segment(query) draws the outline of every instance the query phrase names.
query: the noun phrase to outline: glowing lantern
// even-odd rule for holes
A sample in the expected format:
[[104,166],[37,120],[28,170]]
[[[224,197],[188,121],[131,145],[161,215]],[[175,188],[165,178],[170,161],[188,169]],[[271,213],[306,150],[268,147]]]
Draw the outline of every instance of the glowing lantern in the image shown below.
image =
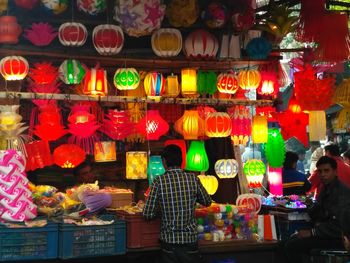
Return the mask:
[[203,141],[192,141],[188,150],[186,157],[186,170],[193,171],[204,172],[208,170],[209,168],[209,161],[206,153],[205,146]]
[[218,76],[217,81],[217,88],[220,93],[233,94],[235,94],[239,88],[238,83],[236,76],[234,72],[231,72],[227,73],[222,73]]
[[349,97],[350,91],[350,79],[343,79],[343,80],[337,87],[334,96],[334,103],[341,105],[345,107],[350,107],[350,95]]
[[262,201],[261,200],[261,196],[256,194],[251,194],[251,193],[249,194],[242,194],[237,197],[236,201],[236,205],[239,206],[245,206],[253,213],[258,214],[261,208]]
[[184,43],[183,48],[184,52],[187,57],[194,58],[204,58],[208,59],[213,58],[215,57],[218,51],[219,46],[217,38],[212,34],[204,30],[200,29],[193,32],[188,35]]
[[162,28],[155,31],[152,35],[151,40],[152,48],[153,52],[158,56],[163,57],[172,57],[177,56],[180,52],[182,48],[182,38],[181,33],[178,29],[170,28]]
[[199,70],[197,74],[197,87],[198,93],[202,95],[205,94],[209,94],[213,95],[216,92],[217,88],[217,76],[215,72],[213,71],[203,71]]
[[228,114],[223,112],[216,112],[208,114],[208,115],[205,120],[205,134],[209,137],[226,137],[230,135],[231,134],[232,126],[231,120]]
[[29,65],[26,59],[20,56],[9,56],[2,58],[0,61],[0,72],[4,79],[9,81],[20,80],[24,79],[27,75],[29,70]]
[[153,72],[151,72],[147,74],[144,80],[144,88],[146,93],[148,97],[160,98],[163,94],[165,90],[165,79],[161,73]]
[[86,96],[87,95],[106,96],[108,92],[107,83],[107,74],[105,70],[92,68],[90,71],[87,71],[84,82],[84,88],[83,92]]
[[294,97],[292,97],[289,102],[288,106],[288,110],[293,113],[296,114],[301,113],[301,108],[299,104],[297,102]]
[[119,90],[133,90],[137,88],[139,86],[140,82],[140,78],[139,74],[135,68],[120,68],[116,70],[114,77],[114,83],[115,87]]
[[61,24],[58,31],[59,31],[58,35],[60,43],[64,46],[69,46],[76,47],[83,46],[85,43],[87,39],[87,35],[88,35],[86,27],[83,24],[74,22],[67,22],[62,24]]
[[238,85],[244,90],[257,89],[259,85],[261,80],[261,76],[258,70],[241,70],[238,75]]
[[244,106],[240,105],[238,106],[234,106],[230,108],[227,110],[230,116],[232,123],[231,139],[234,145],[245,145],[248,141],[251,134],[251,114],[249,108],[248,108]]
[[35,141],[25,144],[25,146],[27,154],[26,167],[26,171],[30,171],[45,167],[45,166],[49,166],[53,164],[53,162],[51,154],[49,145],[47,141],[43,141],[39,140],[41,141]]
[[189,69],[182,69],[181,72],[181,93],[183,97],[198,97],[199,95],[197,89],[197,78],[196,71],[197,70],[188,68]]
[[115,140],[122,140],[126,138],[130,133],[130,132],[134,127],[134,123],[131,122],[128,115],[126,111],[119,111],[115,109],[113,110],[109,110],[107,115],[107,118],[103,120],[103,124],[100,130],[100,131],[104,133],[111,138]]
[[169,125],[168,124],[160,115],[158,110],[148,110],[145,117],[140,120],[137,127],[140,132],[143,133],[148,140],[157,140],[163,135],[167,133],[169,129]]
[[126,179],[147,179],[147,152],[126,152]]
[[274,73],[268,72],[262,72],[261,75],[261,82],[257,90],[257,93],[264,96],[272,96],[276,95],[278,91],[277,80],[276,76]]
[[182,154],[182,161],[181,168],[184,169],[185,169],[186,165],[186,142],[183,140],[167,140],[166,142],[165,140],[164,146],[170,145],[174,145],[178,146],[181,150]]
[[211,175],[198,175],[198,177],[201,183],[209,195],[214,195],[218,188],[218,181],[216,177]]
[[150,156],[148,166],[147,172],[148,176],[149,185],[151,186],[154,179],[158,176],[160,176],[164,174],[165,172],[165,168],[164,168],[161,156],[157,155],[152,155],[154,156]]
[[124,42],[124,35],[122,29],[118,26],[110,24],[105,24],[97,26],[96,26],[93,31],[92,36],[93,43],[95,48],[100,55],[113,55],[118,54],[121,50],[123,46]]
[[325,140],[326,136],[326,116],[324,111],[310,111],[309,114],[309,140],[312,141],[318,141]]
[[265,146],[265,155],[268,163],[270,167],[275,168],[282,167],[284,162],[285,156],[285,143],[281,134],[279,130],[275,128],[271,128],[273,129],[268,129],[268,137],[267,142]]
[[234,159],[220,159],[216,161],[214,168],[216,173],[218,177],[222,179],[231,178],[235,178],[238,172],[238,162]]
[[85,75],[86,71],[83,66],[79,61],[73,59],[69,59],[63,61],[59,68],[59,76],[61,80],[62,81],[66,84],[80,84]]
[[175,122],[174,127],[175,131],[183,135],[184,139],[187,140],[195,140],[202,136],[204,136],[204,121],[203,119],[199,117],[199,115],[198,111],[194,110],[185,110],[184,114],[180,119]]
[[94,156],[95,162],[109,162],[116,161],[116,146],[114,141],[103,141],[101,142],[95,142],[94,149]]
[[271,168],[269,165],[268,170],[268,174],[269,190],[271,193],[272,194],[277,196],[279,195],[283,195],[282,173],[282,168]]
[[178,96],[180,92],[179,84],[178,80],[178,76],[173,74],[166,77],[166,83],[164,95],[166,97],[172,97],[174,98]]
[[33,68],[31,68],[29,72],[29,76],[35,83],[40,85],[43,84],[47,84],[51,83],[56,80],[58,74],[57,69],[57,68],[51,65],[51,63],[44,62],[42,63],[35,63]]
[[18,43],[18,39],[21,33],[22,33],[22,29],[20,25],[17,22],[17,20],[15,16],[0,16],[0,43],[3,44],[16,44]]
[[246,176],[248,183],[249,188],[260,188],[262,185],[263,178],[266,171],[266,167],[264,163],[260,160],[254,159],[252,159],[247,161],[244,165],[243,169],[244,173]]
[[74,168],[85,160],[85,151],[78,146],[73,144],[63,144],[56,148],[53,153],[53,157],[54,163],[62,168]]
[[265,143],[267,142],[268,132],[268,128],[267,117],[265,116],[254,116],[253,119],[252,135],[252,139],[254,143]]

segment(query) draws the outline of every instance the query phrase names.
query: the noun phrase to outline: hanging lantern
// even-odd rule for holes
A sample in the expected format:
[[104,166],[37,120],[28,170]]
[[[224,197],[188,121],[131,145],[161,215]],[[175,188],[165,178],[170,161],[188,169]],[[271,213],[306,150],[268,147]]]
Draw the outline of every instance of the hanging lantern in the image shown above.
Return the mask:
[[184,111],[184,107],[182,104],[176,103],[171,104],[167,103],[154,103],[156,104],[151,104],[150,109],[159,110],[160,114],[164,120],[166,120],[168,124],[173,124],[183,115]]
[[213,71],[203,71],[199,70],[197,74],[197,89],[199,94],[202,95],[208,94],[213,95],[217,90],[217,76],[215,72]]
[[205,146],[203,141],[192,141],[188,150],[186,157],[186,170],[193,171],[204,172],[208,170],[209,168],[209,161],[206,153]]
[[309,141],[318,141],[325,140],[326,138],[326,130],[327,132],[326,123],[326,116],[324,111],[310,111],[309,114],[309,130],[308,128],[309,134]]
[[350,107],[350,79],[343,79],[343,80],[337,87],[335,91],[333,102],[340,105],[344,107]]
[[222,73],[218,76],[217,81],[217,88],[220,93],[233,94],[235,94],[239,88],[237,78],[234,72],[230,72],[228,73]]
[[158,110],[148,110],[145,117],[140,120],[137,127],[140,132],[145,135],[145,137],[149,140],[157,140],[163,135],[167,133],[169,129],[169,125],[168,124],[160,115]]
[[217,176],[222,179],[231,178],[235,178],[238,172],[238,162],[234,159],[220,159],[216,161],[214,168]]
[[168,97],[175,98],[179,95],[180,91],[178,79],[178,76],[176,75],[170,74],[172,75],[167,76],[166,81],[165,89],[164,93],[164,97]]
[[147,179],[147,152],[126,152],[126,179]]
[[152,155],[154,156],[150,156],[147,170],[149,185],[151,186],[153,181],[157,176],[161,176],[162,175],[165,173],[165,168],[164,168],[161,156],[157,155]]
[[32,9],[38,4],[39,0],[15,0],[15,4],[19,7],[30,10]]
[[262,183],[264,175],[266,171],[266,167],[264,163],[260,160],[254,159],[252,159],[247,161],[244,165],[243,170],[247,178],[249,188],[258,188],[262,187]]
[[276,196],[280,196],[283,195],[282,173],[282,168],[273,168],[269,166],[268,167],[268,175],[269,189],[270,193]]
[[198,97],[199,95],[197,89],[197,78],[196,71],[197,70],[188,68],[186,69],[182,69],[181,72],[181,93],[183,97]]
[[180,119],[175,122],[174,127],[175,131],[183,135],[184,139],[187,140],[195,140],[199,138],[200,137],[204,136],[204,126],[205,124],[203,119],[199,117],[199,115],[198,111],[194,110],[185,110],[184,114]]
[[62,168],[73,168],[77,166],[85,160],[85,152],[83,149],[76,145],[72,144],[64,144],[59,146],[55,149],[53,153],[53,157],[54,163]]
[[231,137],[231,139],[234,145],[243,145],[245,146],[248,141],[251,134],[251,114],[249,108],[246,107],[241,105],[237,105],[239,106],[234,106],[230,108],[227,110],[230,116],[232,124]]
[[35,141],[25,144],[26,152],[27,152],[26,167],[26,171],[31,171],[48,166],[52,165],[53,163],[49,145],[47,141],[43,141],[42,140],[38,141]]
[[185,54],[188,58],[199,58],[210,59],[215,58],[218,51],[219,45],[217,38],[212,34],[204,30],[200,29],[189,34],[186,39],[183,46],[183,50]]
[[238,85],[244,90],[253,90],[257,89],[259,85],[261,80],[261,76],[258,70],[251,70],[247,69],[249,70],[241,70],[238,75]]
[[279,90],[278,88],[276,75],[274,73],[270,72],[262,72],[261,75],[261,82],[257,90],[257,93],[263,96],[268,96],[275,97]]
[[267,142],[268,132],[268,128],[267,117],[265,116],[255,116],[253,117],[252,134],[252,139],[254,143],[265,143]]
[[95,162],[109,162],[116,161],[116,146],[114,141],[103,141],[101,142],[95,142],[94,149],[94,156]]
[[218,188],[218,181],[216,177],[211,175],[198,175],[198,177],[201,183],[209,195],[214,195]]
[[119,111],[116,109],[112,110],[108,110],[108,113],[103,121],[103,124],[100,130],[102,132],[114,140],[121,140],[125,139],[129,134],[130,136],[130,131],[134,128],[135,124],[131,122],[127,112],[125,111]]
[[176,56],[181,52],[182,46],[182,38],[181,33],[178,29],[170,28],[161,28],[156,31],[152,34],[151,41],[152,49],[154,53],[158,56],[163,57],[172,57]]
[[114,83],[115,87],[119,90],[133,90],[137,88],[139,86],[140,82],[140,78],[139,74],[135,68],[120,68],[116,70],[114,77]]
[[14,16],[0,16],[0,43],[3,44],[16,44],[18,43],[18,39],[21,33],[22,33],[22,29],[20,25],[17,22],[17,18]]
[[284,162],[285,156],[285,143],[281,134],[279,130],[275,128],[270,128],[272,129],[268,129],[268,137],[267,142],[265,146],[265,155],[268,163],[270,167],[275,168],[282,167]]
[[87,71],[84,82],[84,88],[83,93],[86,95],[101,96],[105,96],[108,94],[107,77],[107,73],[105,70],[101,69],[92,68],[92,69]]
[[230,117],[227,113],[221,112],[214,112],[216,113],[211,113],[206,117],[205,122],[205,134],[209,137],[226,137],[230,135],[232,129],[232,125]]
[[92,36],[93,43],[95,48],[100,55],[114,55],[118,54],[121,50],[123,46],[124,42],[124,35],[122,29],[118,26],[110,24],[105,24],[97,26],[96,26],[93,31]]
[[149,97],[157,99],[158,98],[159,99],[163,94],[165,90],[165,79],[161,73],[153,72],[151,72],[147,74],[144,80],[144,88],[147,95]]
[[2,58],[0,61],[0,72],[4,79],[8,81],[20,80],[24,79],[27,75],[29,70],[29,65],[26,59],[20,56],[9,56]]
[[67,22],[62,24],[61,24],[58,31],[59,31],[58,35],[60,43],[64,46],[68,46],[77,47],[82,46],[85,44],[88,35],[86,27],[83,24],[75,22]]
[[72,59],[68,59],[63,61],[59,68],[59,76],[62,82],[69,85],[70,84],[80,84],[85,75],[86,71],[81,63],[77,60]]
[[184,169],[185,169],[186,165],[186,142],[183,140],[179,140],[173,139],[175,140],[166,140],[164,144],[164,146],[170,145],[174,145],[178,146],[181,150],[182,154],[182,161],[181,168]]
[[30,68],[29,75],[29,77],[35,82],[33,83],[41,85],[44,84],[49,84],[56,80],[58,74],[57,69],[56,67],[52,66],[52,64],[47,62],[42,62],[44,63],[35,63],[33,68]]

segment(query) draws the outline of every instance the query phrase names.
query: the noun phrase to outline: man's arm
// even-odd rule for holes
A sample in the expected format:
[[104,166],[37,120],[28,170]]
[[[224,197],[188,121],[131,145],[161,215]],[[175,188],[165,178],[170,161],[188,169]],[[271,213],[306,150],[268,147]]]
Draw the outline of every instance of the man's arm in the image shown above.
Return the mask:
[[143,216],[147,219],[151,219],[155,218],[157,213],[157,209],[156,209],[158,197],[159,181],[156,177],[152,184],[150,193],[145,203],[143,210]]
[[212,202],[211,198],[199,180],[197,176],[196,178],[197,184],[197,202],[205,206],[210,206],[211,202]]

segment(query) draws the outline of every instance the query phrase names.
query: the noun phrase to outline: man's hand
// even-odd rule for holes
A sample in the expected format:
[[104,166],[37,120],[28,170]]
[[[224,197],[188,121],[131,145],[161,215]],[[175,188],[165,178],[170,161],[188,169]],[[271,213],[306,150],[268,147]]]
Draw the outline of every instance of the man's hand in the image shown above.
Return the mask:
[[297,232],[297,236],[298,238],[302,238],[311,237],[312,235],[312,234],[311,230],[307,230],[307,229],[305,230],[300,230]]

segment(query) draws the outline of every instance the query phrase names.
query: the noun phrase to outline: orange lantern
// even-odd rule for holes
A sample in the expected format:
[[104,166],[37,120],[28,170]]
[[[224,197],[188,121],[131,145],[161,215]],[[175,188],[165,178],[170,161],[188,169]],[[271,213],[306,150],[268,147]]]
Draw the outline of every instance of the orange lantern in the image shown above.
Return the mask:
[[268,128],[267,117],[265,116],[254,116],[253,119],[252,135],[252,139],[254,143],[265,143],[267,142],[268,132]]
[[29,70],[29,65],[26,59],[20,56],[7,56],[0,60],[0,72],[4,79],[9,81],[20,80],[24,79],[27,75]]
[[180,92],[178,78],[178,76],[172,74],[166,78],[166,83],[164,95],[166,97],[170,97],[174,98],[178,96]]
[[239,88],[238,83],[236,76],[233,72],[228,72],[230,73],[221,73],[218,77],[217,84],[217,88],[220,93],[233,94],[235,94]]
[[88,70],[85,77],[83,93],[87,95],[106,96],[108,92],[107,83],[107,74],[105,70],[92,68],[89,72]]
[[226,137],[230,135],[232,129],[232,125],[230,117],[227,113],[221,112],[216,112],[212,113],[209,113],[205,120],[205,134],[209,137]]
[[258,70],[251,70],[247,69],[249,70],[241,70],[238,75],[238,85],[244,90],[257,89],[259,85],[261,80],[261,76]]
[[126,152],[126,179],[147,179],[147,165],[148,167],[147,158],[147,152]]
[[175,122],[174,127],[175,131],[183,135],[183,136],[185,140],[195,140],[199,138],[197,137],[201,137],[204,136],[204,121],[203,119],[199,117],[199,114],[197,110],[185,110],[184,115],[179,119]]
[[63,144],[55,149],[53,153],[53,155],[54,163],[62,168],[74,168],[85,160],[85,152],[83,149],[76,145],[72,144]]
[[195,69],[188,68],[186,69],[182,69],[181,72],[181,93],[183,97],[197,97],[199,96],[197,88],[197,74]]
[[94,149],[94,156],[95,162],[109,162],[116,161],[116,148],[115,141],[103,141],[101,142],[95,142]]

